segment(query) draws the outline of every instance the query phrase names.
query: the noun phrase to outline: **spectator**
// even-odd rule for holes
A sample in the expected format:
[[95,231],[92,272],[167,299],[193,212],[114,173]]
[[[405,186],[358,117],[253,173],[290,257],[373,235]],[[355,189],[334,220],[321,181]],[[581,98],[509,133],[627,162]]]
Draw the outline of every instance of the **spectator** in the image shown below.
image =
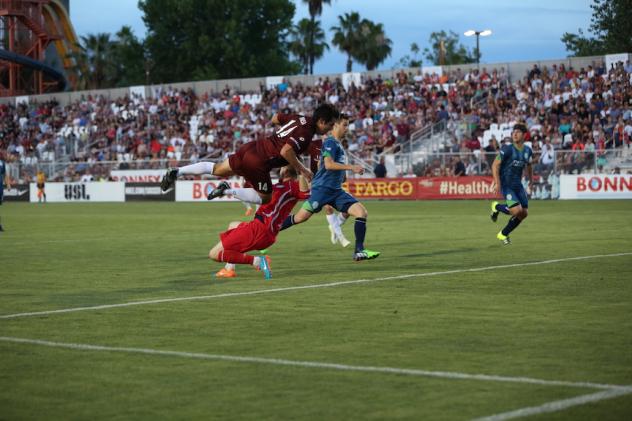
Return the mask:
[[387,170],[384,162],[384,158],[385,157],[381,156],[379,162],[375,167],[373,171],[376,178],[385,178],[387,173]]

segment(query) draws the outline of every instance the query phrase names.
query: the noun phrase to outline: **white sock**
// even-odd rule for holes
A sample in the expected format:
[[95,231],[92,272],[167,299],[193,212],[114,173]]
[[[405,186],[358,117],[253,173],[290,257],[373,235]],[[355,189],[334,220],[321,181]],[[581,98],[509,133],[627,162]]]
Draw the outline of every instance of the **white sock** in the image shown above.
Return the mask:
[[259,268],[260,262],[261,257],[257,256],[255,256],[252,264],[254,268]]
[[337,216],[338,222],[337,226],[342,226],[346,221],[348,219],[348,215],[346,218],[342,212],[340,214],[339,212]]
[[226,263],[225,268],[227,270],[235,270],[235,264],[230,263]]
[[211,162],[199,162],[194,164],[193,164],[182,167],[178,169],[178,175],[194,175],[209,174],[213,174],[215,164]]
[[326,217],[329,225],[334,229],[337,224],[337,218],[336,214],[326,214]]
[[242,202],[242,203],[247,210],[251,209],[252,207],[250,203],[248,202]]
[[252,188],[235,188],[231,189],[224,190],[224,195],[231,195],[244,202],[247,202],[255,204],[262,204],[262,200],[258,193]]

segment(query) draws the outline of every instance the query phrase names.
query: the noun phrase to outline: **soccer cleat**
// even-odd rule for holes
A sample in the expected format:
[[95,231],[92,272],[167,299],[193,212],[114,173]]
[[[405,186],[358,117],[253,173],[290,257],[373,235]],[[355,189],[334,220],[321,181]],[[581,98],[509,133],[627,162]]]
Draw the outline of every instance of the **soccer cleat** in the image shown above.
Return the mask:
[[161,188],[162,191],[166,191],[173,186],[178,176],[178,169],[176,168],[169,168],[166,173],[163,177],[160,184]]
[[267,254],[268,250],[267,248],[265,249],[259,250],[259,253],[263,255]]
[[268,256],[261,256],[259,266],[259,270],[262,271],[266,280],[270,280],[272,277],[271,268],[270,264],[271,262]]
[[250,216],[253,214],[253,209],[252,207],[248,207],[245,212],[245,216],[249,217]]
[[331,243],[335,245],[338,240],[335,232],[332,226],[328,224],[328,228],[330,232],[330,239]]
[[337,236],[337,238],[342,247],[345,247],[349,246],[350,242],[344,235],[344,234],[341,233],[341,234]]
[[220,278],[234,278],[237,276],[235,270],[231,270],[224,268],[223,268],[215,274],[215,277]]
[[496,222],[498,218],[499,213],[500,212],[496,210],[496,206],[500,203],[498,201],[494,201],[491,205],[491,212],[490,217],[492,221],[492,222]]
[[502,234],[502,231],[497,234],[497,239],[501,241],[502,241],[503,245],[510,245],[511,243],[509,236],[506,236]]
[[353,256],[353,260],[356,261],[369,260],[377,258],[380,254],[380,252],[373,251],[366,249],[361,250],[363,251],[355,252]]
[[228,182],[224,181],[222,181],[216,188],[211,191],[207,197],[208,200],[212,200],[215,198],[223,196],[225,191],[231,188]]

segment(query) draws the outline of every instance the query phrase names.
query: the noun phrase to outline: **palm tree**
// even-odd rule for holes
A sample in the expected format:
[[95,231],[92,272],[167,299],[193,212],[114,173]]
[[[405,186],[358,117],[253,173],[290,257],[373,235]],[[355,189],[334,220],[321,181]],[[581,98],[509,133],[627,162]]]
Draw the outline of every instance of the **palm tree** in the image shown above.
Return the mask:
[[[310,17],[311,28],[315,29],[320,25],[316,26],[316,17],[322,15],[323,4],[330,4],[332,0],[303,0],[303,4],[304,3],[308,4],[308,6]],[[316,39],[317,35],[315,31],[310,34],[309,41],[309,46],[314,46],[312,50],[308,50],[309,62],[309,74],[313,74],[313,66],[316,59],[322,57],[322,54],[317,56]]]
[[358,61],[366,65],[368,71],[373,70],[385,60],[391,53],[391,48],[392,42],[385,34],[382,24],[377,24],[365,19],[362,21],[360,33],[363,41],[361,49],[358,55]]
[[81,36],[81,40],[76,46],[76,51],[69,54],[70,58],[74,59],[75,63],[72,70],[78,75],[77,85],[77,89],[100,89],[108,86],[110,71],[110,55],[112,48],[112,44],[109,33],[100,33],[98,34],[89,34],[86,36]]
[[359,48],[362,41],[358,36],[361,24],[359,14],[356,12],[350,12],[338,17],[339,21],[339,25],[330,27],[333,32],[334,30],[334,36],[331,42],[347,55],[346,71],[351,73],[352,69],[353,58],[357,58]]
[[313,64],[314,60],[323,57],[325,49],[329,49],[329,45],[325,41],[325,34],[320,25],[320,20],[313,21],[305,18],[298,22],[299,23],[290,30],[290,41],[289,48],[291,53],[298,58],[303,70],[303,74],[309,74],[313,69]]

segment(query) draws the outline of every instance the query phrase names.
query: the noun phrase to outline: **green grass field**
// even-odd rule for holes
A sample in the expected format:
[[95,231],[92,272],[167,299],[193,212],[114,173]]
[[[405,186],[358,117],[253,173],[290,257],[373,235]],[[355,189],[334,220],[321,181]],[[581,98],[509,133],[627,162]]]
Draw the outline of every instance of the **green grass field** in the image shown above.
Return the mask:
[[[351,250],[331,245],[323,214],[282,234],[270,250],[274,278],[269,282],[249,267],[239,267],[236,280],[216,280],[211,275],[221,267],[205,257],[229,221],[244,219],[241,204],[126,203],[122,204],[3,204],[0,213],[6,232],[0,234],[0,419],[270,419],[380,419],[463,420],[500,415],[494,419],[621,420],[632,419],[632,387],[632,369],[632,201],[532,201],[529,218],[512,236],[513,246],[501,246],[494,236],[507,219],[501,215],[498,226],[489,221],[487,201],[447,202],[368,202],[369,218],[367,246],[383,253],[378,260],[352,263]],[[353,239],[352,222],[343,227],[349,239]]]

